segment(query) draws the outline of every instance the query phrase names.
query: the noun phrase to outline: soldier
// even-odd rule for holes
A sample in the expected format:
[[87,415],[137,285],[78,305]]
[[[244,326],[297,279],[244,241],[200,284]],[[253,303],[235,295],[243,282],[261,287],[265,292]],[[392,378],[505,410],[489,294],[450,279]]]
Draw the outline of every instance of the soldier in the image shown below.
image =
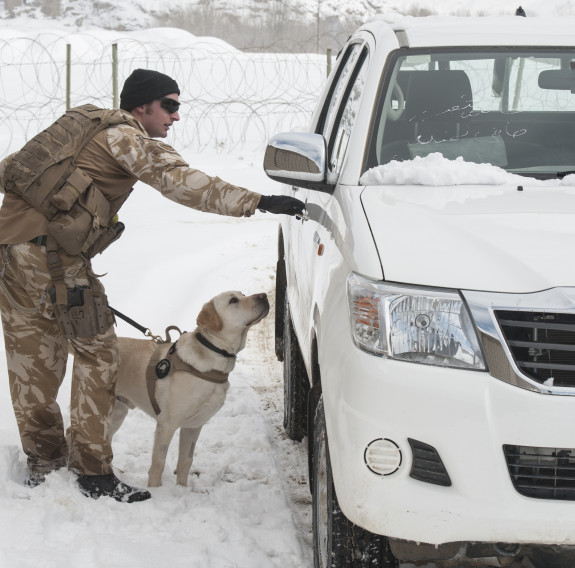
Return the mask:
[[[35,487],[52,471],[65,466],[75,473],[80,490],[88,497],[108,496],[122,502],[142,501],[151,497],[150,492],[124,484],[112,472],[112,451],[109,430],[118,365],[117,340],[103,288],[91,267],[90,258],[98,251],[86,245],[78,252],[71,236],[56,231],[51,213],[30,204],[25,191],[17,191],[18,183],[29,178],[21,173],[43,167],[39,155],[50,155],[52,148],[44,148],[46,137],[58,143],[54,124],[19,151],[0,162],[0,186],[6,191],[0,210],[0,237],[2,260],[0,270],[0,305],[12,402],[29,471],[27,483]],[[251,216],[256,210],[295,215],[303,212],[304,203],[286,196],[264,196],[207,175],[189,166],[176,151],[155,138],[164,138],[175,121],[179,120],[179,86],[171,77],[152,70],[136,69],[126,80],[121,93],[121,111],[107,111],[90,107],[100,122],[115,112],[109,126],[90,136],[73,159],[74,174],[58,181],[57,188],[62,190],[55,199],[53,176],[39,176],[33,191],[43,191],[61,209],[60,228],[70,226],[75,200],[89,201],[85,192],[98,196],[97,206],[91,213],[88,241],[95,241],[96,211],[105,210],[110,218],[103,220],[115,231],[119,225],[110,219],[128,196],[134,183],[139,180],[151,186],[173,201],[198,210],[232,216]],[[56,397],[64,377],[69,348],[74,357],[69,428],[64,432],[63,421]],[[64,189],[74,200],[64,206],[61,202]],[[82,315],[72,315],[78,305]]]

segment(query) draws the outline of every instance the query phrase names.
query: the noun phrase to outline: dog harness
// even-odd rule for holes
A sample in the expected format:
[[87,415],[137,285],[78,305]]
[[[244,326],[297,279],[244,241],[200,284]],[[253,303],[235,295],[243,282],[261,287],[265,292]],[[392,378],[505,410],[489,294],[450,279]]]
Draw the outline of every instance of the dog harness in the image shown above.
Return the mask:
[[148,394],[155,414],[158,415],[161,411],[156,399],[155,392],[156,381],[164,379],[172,373],[179,371],[185,372],[212,383],[223,384],[227,382],[229,374],[214,370],[205,372],[200,371],[191,365],[182,360],[177,353],[177,340],[174,344],[164,343],[159,344],[155,349],[148,364],[146,372],[146,382]]

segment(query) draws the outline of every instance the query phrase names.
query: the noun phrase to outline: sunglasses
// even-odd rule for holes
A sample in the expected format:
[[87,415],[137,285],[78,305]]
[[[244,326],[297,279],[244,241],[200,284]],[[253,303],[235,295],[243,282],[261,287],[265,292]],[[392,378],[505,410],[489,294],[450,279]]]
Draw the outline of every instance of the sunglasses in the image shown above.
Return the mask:
[[170,98],[165,97],[160,99],[160,106],[170,114],[177,112],[180,106],[180,102]]

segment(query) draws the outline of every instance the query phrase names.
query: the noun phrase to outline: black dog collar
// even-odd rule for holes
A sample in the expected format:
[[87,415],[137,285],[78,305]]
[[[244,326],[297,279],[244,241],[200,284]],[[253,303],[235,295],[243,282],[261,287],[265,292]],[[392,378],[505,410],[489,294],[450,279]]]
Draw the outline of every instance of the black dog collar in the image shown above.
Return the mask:
[[221,349],[214,345],[201,334],[197,331],[196,336],[199,342],[206,347],[214,352],[229,358],[235,358],[236,355],[225,350]]

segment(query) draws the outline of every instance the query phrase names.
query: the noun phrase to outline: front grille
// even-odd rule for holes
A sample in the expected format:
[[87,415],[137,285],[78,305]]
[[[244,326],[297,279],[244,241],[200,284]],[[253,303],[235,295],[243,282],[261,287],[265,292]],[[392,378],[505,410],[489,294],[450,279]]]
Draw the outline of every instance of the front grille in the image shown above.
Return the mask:
[[442,461],[436,449],[432,446],[416,440],[408,438],[409,443],[412,449],[413,459],[410,476],[417,480],[437,485],[448,486],[452,485],[450,478]]
[[497,310],[495,314],[507,344],[519,369],[527,376],[539,383],[550,386],[569,387],[575,387],[575,314]]
[[503,448],[509,472],[515,489],[524,496],[543,499],[575,501],[575,449],[567,448],[549,448],[508,445],[504,445]]

